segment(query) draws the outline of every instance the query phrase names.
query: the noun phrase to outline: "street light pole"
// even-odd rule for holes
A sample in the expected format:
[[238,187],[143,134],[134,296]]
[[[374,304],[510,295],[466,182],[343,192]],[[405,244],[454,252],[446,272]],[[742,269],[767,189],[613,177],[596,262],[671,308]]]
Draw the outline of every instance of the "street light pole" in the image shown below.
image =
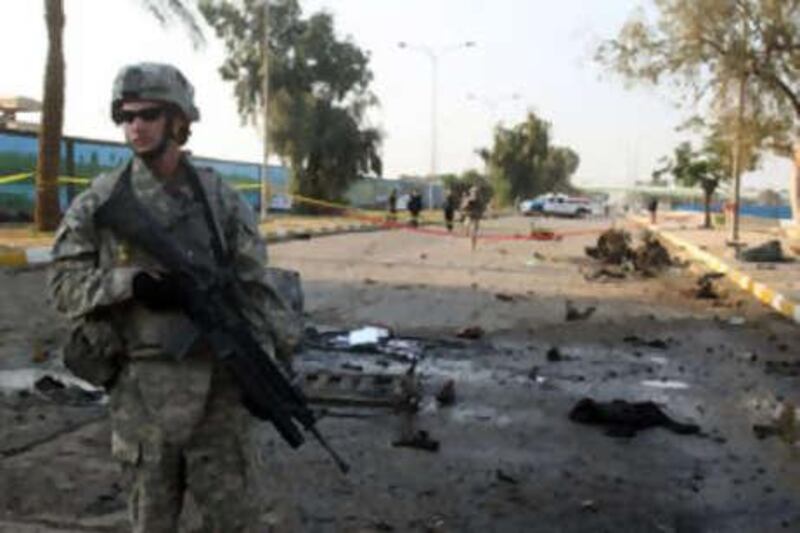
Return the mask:
[[[437,172],[437,143],[438,133],[437,129],[438,105],[438,59],[435,53],[429,50],[429,56],[431,60],[432,70],[431,121],[431,178],[435,179]],[[432,206],[432,197],[431,199],[431,208]]]
[[431,182],[428,187],[430,207],[433,207],[433,181],[437,175],[437,165],[438,133],[437,128],[438,84],[438,68],[439,56],[443,53],[460,49],[473,47],[477,44],[473,41],[468,41],[443,48],[437,51],[428,46],[422,45],[413,45],[401,40],[397,45],[403,49],[408,49],[415,50],[424,54],[430,59],[432,80],[431,89],[431,135],[430,174]]
[[268,164],[269,156],[269,122],[268,118],[269,86],[269,0],[264,0],[263,5],[263,29],[262,58],[263,83],[262,87],[263,123],[263,164],[261,184],[260,218],[262,222],[267,221],[269,205],[271,201],[271,191],[269,179],[269,168]]

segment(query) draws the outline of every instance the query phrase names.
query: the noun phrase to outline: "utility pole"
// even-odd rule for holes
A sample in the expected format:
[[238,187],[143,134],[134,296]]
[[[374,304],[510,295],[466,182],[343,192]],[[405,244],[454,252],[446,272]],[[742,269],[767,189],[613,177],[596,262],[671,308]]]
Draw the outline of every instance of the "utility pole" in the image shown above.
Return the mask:
[[261,201],[260,218],[263,223],[267,220],[269,206],[271,202],[271,189],[269,179],[269,104],[269,1],[263,0],[263,28],[262,61],[263,82],[262,86],[263,124],[263,166],[261,180]]

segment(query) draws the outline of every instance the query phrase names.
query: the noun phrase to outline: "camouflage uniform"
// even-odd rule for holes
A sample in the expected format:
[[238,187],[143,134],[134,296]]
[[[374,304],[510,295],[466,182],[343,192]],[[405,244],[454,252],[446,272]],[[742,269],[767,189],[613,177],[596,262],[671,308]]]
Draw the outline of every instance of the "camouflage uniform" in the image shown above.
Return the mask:
[[[107,229],[94,226],[94,212],[108,198],[123,169],[96,178],[89,189],[76,198],[64,217],[55,239],[49,287],[56,308],[78,323],[90,326],[81,330],[88,348],[102,346],[91,355],[72,354],[77,360],[71,367],[88,379],[109,387],[113,455],[122,462],[131,484],[129,510],[134,532],[176,531],[185,489],[190,490],[203,515],[205,527],[211,531],[267,531],[268,525],[255,523],[260,510],[248,495],[254,494],[253,479],[249,479],[248,424],[252,419],[240,403],[238,391],[229,373],[210,351],[197,327],[179,310],[152,311],[132,298],[132,280],[135,273],[160,271],[157,261],[129,242],[121,241]],[[130,178],[134,194],[164,230],[180,243],[187,258],[200,265],[217,268],[210,244],[212,231],[217,232],[241,286],[239,302],[253,332],[268,354],[289,353],[300,332],[293,310],[279,294],[266,267],[266,249],[252,212],[239,195],[211,171],[196,171],[216,223],[211,229],[204,215],[202,203],[196,200],[185,178],[178,176],[165,186],[138,157],[133,159]]]

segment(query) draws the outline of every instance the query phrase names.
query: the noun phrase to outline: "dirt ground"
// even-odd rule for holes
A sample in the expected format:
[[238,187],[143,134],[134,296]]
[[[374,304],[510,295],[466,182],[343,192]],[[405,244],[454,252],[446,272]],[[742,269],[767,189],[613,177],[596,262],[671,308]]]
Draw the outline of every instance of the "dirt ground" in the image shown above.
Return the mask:
[[[349,475],[341,476],[314,442],[292,452],[265,426],[255,432],[262,449],[259,475],[272,494],[297,512],[305,532],[352,531],[755,532],[800,530],[800,501],[794,406],[798,404],[800,329],[723,284],[719,300],[697,300],[691,296],[697,274],[686,268],[673,268],[656,278],[586,281],[592,265],[583,252],[609,221],[535,221],[570,234],[559,242],[501,241],[500,235],[527,234],[531,220],[508,218],[489,222],[486,239],[473,254],[466,239],[405,231],[363,233],[278,244],[270,249],[270,263],[302,272],[309,326],[350,329],[368,324],[388,326],[396,335],[424,339],[425,352],[417,368],[423,391],[420,409],[413,417],[383,409],[336,408],[324,415],[318,427],[353,466]],[[0,394],[0,531],[125,531],[124,498],[116,465],[110,460],[108,428],[102,404],[67,405],[31,395]],[[43,270],[0,270],[0,370],[58,368],[57,347],[66,331],[63,323],[48,307],[43,293]],[[602,428],[570,422],[568,413],[581,398],[656,402],[673,419],[700,425],[699,435],[681,435],[656,427],[626,438],[608,436]],[[308,347],[298,355],[298,365],[358,372],[402,373],[407,365],[384,355]],[[436,452],[391,446],[408,429],[425,431],[441,445]],[[779,435],[758,439],[752,425],[771,423],[780,411],[784,414]],[[455,383],[455,404],[441,407],[433,397],[448,379]],[[467,326],[481,326],[485,335],[473,341],[454,336]],[[587,319],[565,321],[568,306],[580,312],[596,307]],[[185,530],[196,521],[188,509]]]

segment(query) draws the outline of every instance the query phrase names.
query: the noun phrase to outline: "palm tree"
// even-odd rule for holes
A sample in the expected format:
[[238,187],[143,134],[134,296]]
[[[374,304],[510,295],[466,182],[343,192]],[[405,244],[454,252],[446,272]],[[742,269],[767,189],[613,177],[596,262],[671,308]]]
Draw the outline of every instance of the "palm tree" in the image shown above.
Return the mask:
[[[60,214],[57,183],[60,163],[60,150],[63,122],[65,66],[63,51],[63,32],[65,21],[63,6],[63,0],[44,0],[45,14],[49,45],[44,80],[43,109],[39,134],[39,144],[36,177],[36,202],[34,218],[35,226],[38,231],[54,231],[58,225]],[[191,7],[193,3],[187,0],[141,0],[141,5],[166,26],[175,19],[186,28],[194,46],[199,47],[205,43],[204,34]]]
[[34,219],[37,231],[51,231],[55,229],[59,220],[58,187],[57,183],[60,160],[60,146],[63,121],[64,89],[64,73],[65,69],[62,44],[63,38],[64,16],[62,0],[45,0],[45,15],[49,43],[44,82],[42,121],[39,133],[37,168],[36,173],[36,201]]
[[186,29],[193,44],[197,49],[205,44],[205,35],[202,28],[198,22],[198,18],[195,12],[192,8],[198,2],[189,0],[140,0],[141,4],[161,23],[166,26],[175,20]]

